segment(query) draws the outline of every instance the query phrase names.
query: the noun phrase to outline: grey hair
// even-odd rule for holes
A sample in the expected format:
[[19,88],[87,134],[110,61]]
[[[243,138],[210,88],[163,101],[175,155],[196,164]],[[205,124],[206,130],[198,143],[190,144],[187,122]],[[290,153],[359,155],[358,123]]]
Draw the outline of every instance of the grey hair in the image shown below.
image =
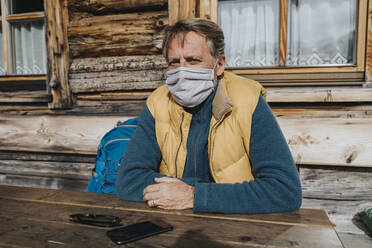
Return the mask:
[[162,49],[163,55],[168,62],[168,51],[171,40],[177,35],[181,35],[183,41],[187,33],[192,31],[199,34],[203,36],[207,39],[207,44],[210,50],[212,56],[216,59],[220,58],[224,53],[225,44],[223,31],[221,29],[217,24],[211,21],[206,19],[196,18],[188,19],[181,20],[177,22],[173,25],[168,26],[165,30],[165,34],[162,45]]

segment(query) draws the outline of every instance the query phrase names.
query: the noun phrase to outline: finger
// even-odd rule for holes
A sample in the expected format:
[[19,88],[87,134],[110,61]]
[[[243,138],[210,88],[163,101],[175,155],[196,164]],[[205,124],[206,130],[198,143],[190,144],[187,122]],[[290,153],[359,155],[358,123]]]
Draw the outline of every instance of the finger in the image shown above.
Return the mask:
[[146,202],[149,207],[155,207],[156,206],[156,202],[154,200],[150,200]]
[[157,183],[162,183],[175,182],[180,181],[180,180],[176,178],[166,177],[162,177],[160,178],[156,178],[153,180]]
[[156,192],[159,191],[159,186],[157,184],[153,184],[148,186],[143,190],[143,194],[152,192]]
[[155,200],[159,200],[160,198],[159,194],[157,193],[159,192],[151,192],[149,193],[145,193],[143,196],[143,200],[146,201]]

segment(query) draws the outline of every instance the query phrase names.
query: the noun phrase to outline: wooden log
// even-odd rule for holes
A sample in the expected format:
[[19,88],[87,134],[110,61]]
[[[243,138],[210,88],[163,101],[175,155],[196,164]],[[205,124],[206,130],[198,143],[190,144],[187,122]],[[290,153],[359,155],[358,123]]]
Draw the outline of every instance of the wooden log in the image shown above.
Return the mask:
[[[372,133],[370,129],[372,122],[372,118],[291,118],[279,117],[278,120],[297,164],[360,166],[371,167],[372,155],[369,151],[372,149]],[[0,131],[3,135],[0,138],[0,150],[31,151],[95,154],[98,143],[101,137],[117,123],[118,119],[122,121],[128,118],[123,115],[122,117],[112,116],[1,116]]]
[[70,22],[68,33],[69,42],[71,51],[74,58],[81,57],[119,56],[130,55],[148,55],[161,53],[162,31],[168,23],[168,15],[167,11],[159,11],[157,12],[149,12],[109,15],[86,17],[79,20]]
[[123,101],[130,100],[128,101],[137,100],[146,100],[151,93],[152,92],[146,91],[141,91],[123,92],[117,91],[115,92],[103,92],[88,94],[80,94],[76,96],[77,100],[96,101],[115,101],[119,100]]
[[[40,105],[40,103],[30,103],[26,105],[14,103],[9,103],[0,105],[0,111],[2,114],[15,115],[66,115],[91,115],[98,116],[102,115],[121,116],[138,116],[143,107],[145,101],[150,93],[147,89],[143,91],[91,92],[77,93],[74,108],[69,110],[49,110],[46,105]],[[276,117],[289,118],[341,118],[345,119],[350,118],[372,118],[372,104],[366,103],[361,104],[356,102],[345,105],[336,104],[300,103],[294,104],[277,102],[273,103],[269,103]]]
[[164,58],[160,55],[149,55],[147,56],[130,56],[112,57],[92,58],[74,59],[70,69],[70,85],[71,83],[73,93],[84,92],[110,91],[119,90],[125,90],[154,89],[163,84],[163,74],[167,66]]
[[169,22],[171,25],[175,23],[179,20],[187,18],[200,18],[209,19],[217,23],[217,16],[218,10],[217,12],[218,0],[168,0],[169,18]]
[[0,174],[0,185],[22,186],[23,187],[43,188],[48,189],[60,189],[80,191],[86,191],[89,181],[90,180],[84,179],[76,179],[66,178],[50,177],[30,176],[24,175]]
[[276,117],[291,118],[297,118],[301,119],[306,118],[341,118],[345,119],[350,118],[372,118],[372,104],[365,105],[361,105],[357,104],[348,106],[335,105],[335,104],[324,106],[320,106],[317,104],[306,104],[286,105],[275,103],[270,103],[272,110]]
[[372,168],[338,167],[318,167],[312,166],[304,167],[300,166],[300,176],[302,184],[303,197],[307,198],[316,199],[336,200],[353,201],[372,201],[372,193],[370,189],[372,189],[372,180],[368,180],[372,177]]
[[267,90],[267,101],[270,102],[328,102],[360,102],[364,101],[367,102],[371,102],[372,96],[372,88],[350,88],[346,89],[330,88],[324,88],[322,89],[278,89],[280,90],[271,89]]
[[26,105],[12,104],[9,103],[5,105],[0,105],[0,112],[1,114],[12,115],[20,115],[36,114],[34,113],[41,114],[47,114],[52,112],[48,107],[46,104],[44,106],[29,104]]
[[17,160],[26,161],[25,164],[28,161],[37,161],[60,162],[87,163],[94,164],[96,160],[96,155],[88,155],[80,154],[76,155],[72,154],[54,153],[39,152],[35,153],[31,152],[20,152],[4,151],[0,151],[0,160]]
[[67,0],[50,0],[44,1],[44,5],[46,21],[46,28],[47,60],[47,80],[48,92],[52,94],[53,100],[49,105],[50,108],[55,109],[63,109],[72,107],[72,95],[69,87],[68,78],[68,72],[70,60],[70,54],[67,35],[68,13],[67,4]]
[[94,163],[85,163],[63,162],[39,161],[30,161],[8,160],[0,160],[0,174],[22,175],[31,176],[54,177],[63,178],[80,179],[84,179],[88,180],[91,176],[91,169],[94,168]]
[[78,100],[74,109],[70,113],[75,115],[80,114],[92,113],[93,115],[97,115],[97,113],[101,113],[101,115],[106,116],[115,116],[119,119],[123,117],[131,117],[138,116],[145,105],[145,101],[109,101],[103,100],[99,102],[95,101],[85,100]]
[[296,163],[298,164],[335,165],[372,166],[372,157],[369,155],[372,148],[372,132],[369,131],[372,124],[372,118],[334,118],[306,118],[302,119],[294,118],[278,118],[278,121],[286,138]]
[[121,13],[138,11],[142,11],[152,9],[152,10],[157,9],[163,9],[165,10],[167,6],[168,0],[128,0],[124,1],[110,0],[68,0],[68,4],[69,6],[70,12],[87,12],[95,14],[117,13]]
[[41,103],[48,102],[51,100],[51,96],[44,91],[32,91],[28,92],[0,92],[0,103]]
[[105,133],[115,126],[118,120],[125,121],[126,117],[117,117],[61,116],[42,116],[28,117],[24,116],[12,117],[7,117],[3,116],[0,122],[0,133],[2,133],[0,140],[0,150],[27,151],[49,152],[77,154],[95,154],[99,141]]
[[26,106],[17,104],[5,105],[4,106],[0,105],[0,112],[3,114],[21,116],[29,115],[31,116],[54,115],[79,116],[80,115],[84,116],[89,115],[95,116],[99,119],[99,116],[115,116],[119,119],[123,116],[137,116],[141,111],[145,103],[144,100],[140,101],[128,101],[114,100],[112,101],[105,99],[94,101],[89,100],[85,99],[81,99],[76,101],[74,108],[70,110],[52,110],[48,109],[47,105],[40,106],[39,102],[35,105],[30,105]]
[[162,55],[144,55],[142,56],[116,56],[110,57],[88,58],[75,58],[72,62],[70,68],[70,75],[82,73],[88,73],[92,72],[101,73],[117,71],[131,71],[154,70],[167,69],[167,63]]
[[71,74],[70,82],[72,91],[75,93],[82,92],[111,91],[120,90],[144,90],[155,89],[163,84],[164,70],[144,70],[142,71],[119,71],[121,72],[93,73],[94,72],[87,73]]

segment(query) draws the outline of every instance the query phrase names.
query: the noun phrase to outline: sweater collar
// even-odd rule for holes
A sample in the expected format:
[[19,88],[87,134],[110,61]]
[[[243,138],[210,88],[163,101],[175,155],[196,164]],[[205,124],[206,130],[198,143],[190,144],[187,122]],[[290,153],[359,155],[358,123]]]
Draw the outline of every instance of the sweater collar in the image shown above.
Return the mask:
[[220,120],[226,112],[231,111],[231,109],[233,105],[231,101],[227,95],[225,88],[226,87],[227,79],[224,77],[222,77],[221,82],[218,84],[215,97],[214,98],[212,104],[212,111],[213,115],[216,120]]

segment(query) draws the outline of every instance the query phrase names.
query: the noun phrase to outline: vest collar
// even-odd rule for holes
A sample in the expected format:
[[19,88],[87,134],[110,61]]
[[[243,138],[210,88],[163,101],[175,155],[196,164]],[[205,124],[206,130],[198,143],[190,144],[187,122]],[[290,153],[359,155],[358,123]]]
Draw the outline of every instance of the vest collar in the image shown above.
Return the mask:
[[212,112],[214,117],[217,121],[221,119],[226,112],[231,111],[231,109],[233,105],[228,96],[224,87],[226,84],[226,79],[227,78],[223,77],[217,88],[215,97],[214,98],[212,104]]

